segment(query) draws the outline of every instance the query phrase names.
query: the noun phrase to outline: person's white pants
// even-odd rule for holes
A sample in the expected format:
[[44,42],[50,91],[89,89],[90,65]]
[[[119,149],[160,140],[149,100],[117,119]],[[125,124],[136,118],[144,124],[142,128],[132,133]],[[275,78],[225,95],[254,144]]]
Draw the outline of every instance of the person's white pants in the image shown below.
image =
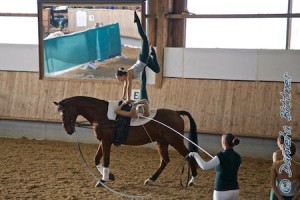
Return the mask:
[[213,196],[213,200],[238,200],[239,198],[239,190],[234,190],[222,191],[218,191],[214,190]]

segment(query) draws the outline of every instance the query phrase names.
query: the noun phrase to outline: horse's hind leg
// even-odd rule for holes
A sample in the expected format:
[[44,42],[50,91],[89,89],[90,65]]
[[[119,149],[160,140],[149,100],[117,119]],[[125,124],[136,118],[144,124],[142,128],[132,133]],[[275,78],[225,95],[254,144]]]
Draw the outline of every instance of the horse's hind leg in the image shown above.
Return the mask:
[[169,144],[162,142],[163,143],[157,142],[158,150],[158,151],[160,155],[160,165],[156,172],[149,178],[144,182],[144,185],[150,184],[151,183],[157,180],[157,179],[167,165],[170,161],[169,155],[168,152],[168,148]]

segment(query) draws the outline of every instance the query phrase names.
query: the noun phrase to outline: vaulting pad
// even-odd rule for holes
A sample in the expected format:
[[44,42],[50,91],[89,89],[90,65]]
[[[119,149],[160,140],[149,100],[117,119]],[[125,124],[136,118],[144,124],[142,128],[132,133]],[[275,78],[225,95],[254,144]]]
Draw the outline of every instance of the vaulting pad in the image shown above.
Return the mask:
[[83,31],[65,35],[60,37],[52,38],[48,39],[44,39],[44,63],[45,73],[51,73],[68,69],[75,66],[92,61],[97,60],[102,61],[116,56],[121,55],[121,43],[119,25],[120,24],[116,23]]

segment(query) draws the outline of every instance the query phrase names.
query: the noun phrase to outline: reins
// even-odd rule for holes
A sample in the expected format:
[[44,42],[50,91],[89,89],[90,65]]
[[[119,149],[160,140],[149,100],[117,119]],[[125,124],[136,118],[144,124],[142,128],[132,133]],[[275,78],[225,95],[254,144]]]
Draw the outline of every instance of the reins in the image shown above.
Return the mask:
[[105,125],[104,123],[102,124],[90,125],[92,124],[87,124],[85,123],[89,121],[83,121],[81,122],[72,123],[74,124],[74,126],[81,128],[89,129],[93,129],[94,126],[97,126],[101,128],[101,130],[106,129],[111,129],[115,127],[112,125]]
[[80,128],[93,129],[93,125],[89,124],[84,124],[89,121],[81,121],[83,122],[78,122],[74,123],[75,126]]
[[[190,167],[191,169],[190,165],[189,156],[186,156],[184,160],[182,169],[181,173],[180,184],[183,188],[187,188],[188,186],[189,181],[190,177]],[[188,170],[187,177],[187,181],[184,187],[183,182],[183,177],[185,169],[186,164],[187,162]]]

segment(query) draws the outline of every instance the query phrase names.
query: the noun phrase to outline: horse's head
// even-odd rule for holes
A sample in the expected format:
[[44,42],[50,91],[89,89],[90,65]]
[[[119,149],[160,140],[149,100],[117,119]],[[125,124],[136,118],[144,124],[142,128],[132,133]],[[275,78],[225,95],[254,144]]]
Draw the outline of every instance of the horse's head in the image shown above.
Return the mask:
[[67,106],[60,102],[52,102],[59,107],[57,109],[61,116],[62,120],[62,124],[66,132],[70,135],[74,133],[75,129],[75,124],[77,116],[78,115]]

